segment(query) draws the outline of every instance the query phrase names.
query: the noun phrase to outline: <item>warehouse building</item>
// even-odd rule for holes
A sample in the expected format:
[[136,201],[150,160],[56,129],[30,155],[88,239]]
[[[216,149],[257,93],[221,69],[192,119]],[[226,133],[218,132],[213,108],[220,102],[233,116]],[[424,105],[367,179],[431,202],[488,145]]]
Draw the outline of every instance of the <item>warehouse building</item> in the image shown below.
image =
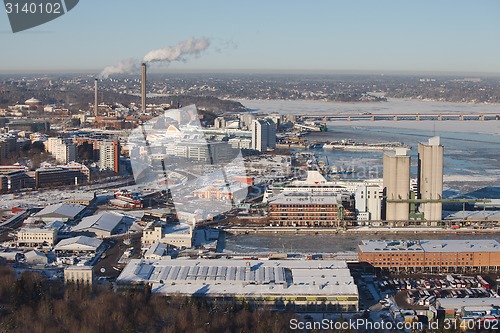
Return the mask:
[[74,220],[80,217],[83,213],[86,207],[82,205],[67,203],[66,202],[48,206],[43,209],[35,215],[36,220],[41,220],[45,222],[62,221],[66,222]]
[[152,261],[141,259],[132,259],[117,279],[117,288],[125,288],[133,286],[151,285],[152,292],[167,296],[186,296],[226,302],[246,301],[256,305],[267,305],[280,309],[290,309],[294,311],[334,311],[353,312],[358,311],[358,291],[345,261],[312,261],[274,260],[270,261],[222,259],[218,260],[195,260],[183,259]]
[[126,227],[124,227],[124,216],[110,213],[103,213],[83,218],[81,222],[76,226],[72,228],[72,232],[85,232],[91,234],[96,237],[101,238],[109,237],[115,234],[123,233],[126,230],[121,230]]
[[495,240],[431,240],[409,241],[371,240],[363,240],[362,244],[358,246],[359,261],[368,263],[375,267],[391,271],[422,272],[438,273],[443,272],[467,273],[482,272],[498,272],[500,268],[500,244]]
[[57,253],[96,253],[101,250],[103,245],[103,241],[98,239],[93,238],[84,236],[77,236],[79,237],[74,237],[62,240],[55,246],[54,251]]
[[44,265],[48,264],[48,260],[47,256],[43,253],[35,250],[33,250],[24,254],[25,259],[27,264],[34,265]]

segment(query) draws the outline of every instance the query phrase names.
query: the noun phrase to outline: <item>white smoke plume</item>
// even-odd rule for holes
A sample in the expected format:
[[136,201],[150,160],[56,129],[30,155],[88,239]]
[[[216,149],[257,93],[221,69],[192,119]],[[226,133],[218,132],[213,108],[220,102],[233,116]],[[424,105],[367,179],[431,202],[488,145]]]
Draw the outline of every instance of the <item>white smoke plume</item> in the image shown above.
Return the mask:
[[109,76],[114,74],[131,73],[138,71],[139,67],[138,60],[134,59],[130,59],[122,60],[122,61],[115,65],[105,67],[98,76],[99,78],[104,79],[108,78]]
[[[143,61],[147,63],[153,63],[160,62],[169,63],[175,61],[186,61],[188,56],[197,56],[199,55],[210,46],[210,41],[206,38],[191,38],[178,43],[174,46],[169,46],[164,48],[151,51],[144,56]],[[107,78],[111,75],[117,74],[138,72],[140,67],[140,62],[136,59],[126,59],[115,65],[106,67],[98,76],[100,79]]]
[[174,46],[169,46],[164,48],[151,51],[144,56],[144,62],[166,62],[181,61],[185,61],[187,56],[192,55],[198,55],[209,47],[210,41],[206,38],[202,38],[198,39],[194,38],[189,39],[185,40],[178,43]]

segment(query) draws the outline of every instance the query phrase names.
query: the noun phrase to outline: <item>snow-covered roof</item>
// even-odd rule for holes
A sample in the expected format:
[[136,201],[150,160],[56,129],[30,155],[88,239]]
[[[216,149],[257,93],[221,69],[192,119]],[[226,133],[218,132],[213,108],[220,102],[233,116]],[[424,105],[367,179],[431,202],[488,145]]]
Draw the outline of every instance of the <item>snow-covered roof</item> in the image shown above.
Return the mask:
[[110,213],[105,212],[100,214],[87,217],[83,218],[81,222],[77,226],[73,227],[72,231],[83,231],[91,228],[105,231],[112,232],[121,222],[124,217]]
[[165,294],[198,294],[259,295],[271,295],[288,296],[295,295],[326,296],[347,295],[358,296],[358,291],[345,261],[303,261],[285,260],[267,261],[226,259],[214,260],[202,259],[192,260],[188,259],[160,260],[154,261],[150,260],[132,259],[117,279],[117,283],[154,283],[154,292]]
[[102,240],[85,236],[77,236],[79,237],[74,237],[62,240],[55,246],[54,250],[65,251],[95,251],[103,244]]
[[39,217],[65,217],[63,218],[73,219],[85,209],[85,206],[81,205],[68,203],[66,202],[48,206],[43,209],[34,216]]

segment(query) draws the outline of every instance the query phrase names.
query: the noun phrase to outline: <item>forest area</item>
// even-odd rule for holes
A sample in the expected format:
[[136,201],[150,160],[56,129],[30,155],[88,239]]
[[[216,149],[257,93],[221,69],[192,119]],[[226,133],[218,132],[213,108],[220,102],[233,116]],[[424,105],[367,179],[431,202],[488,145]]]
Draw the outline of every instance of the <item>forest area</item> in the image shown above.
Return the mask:
[[116,293],[109,287],[99,286],[92,288],[74,285],[64,285],[60,282],[49,281],[37,273],[24,272],[16,278],[14,271],[8,267],[0,266],[0,332],[30,333],[75,332],[83,333],[110,332],[161,332],[165,333],[194,332],[222,333],[227,332],[288,332],[292,314],[269,311],[265,309],[253,309],[245,303],[230,305],[211,304],[203,301],[190,298],[168,298],[151,294],[147,288],[143,291],[131,290],[126,292]]

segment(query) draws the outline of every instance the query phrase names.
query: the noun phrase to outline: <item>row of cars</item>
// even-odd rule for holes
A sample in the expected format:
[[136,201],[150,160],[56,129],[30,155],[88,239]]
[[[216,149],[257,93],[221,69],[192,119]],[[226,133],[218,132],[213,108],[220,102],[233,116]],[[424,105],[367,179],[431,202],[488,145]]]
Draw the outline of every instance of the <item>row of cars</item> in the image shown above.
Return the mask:
[[412,305],[428,306],[434,304],[437,298],[474,298],[499,297],[496,293],[490,289],[490,285],[482,276],[459,276],[447,275],[445,276],[436,276],[417,279],[411,278],[382,278],[378,283],[379,290],[391,293],[396,293],[402,291],[406,291],[407,302]]
[[491,285],[481,276],[472,277],[456,276],[448,275],[445,277],[431,277],[418,279],[408,278],[382,278],[378,283],[378,287],[383,291],[394,291],[418,289],[459,289],[482,288],[489,290]]

